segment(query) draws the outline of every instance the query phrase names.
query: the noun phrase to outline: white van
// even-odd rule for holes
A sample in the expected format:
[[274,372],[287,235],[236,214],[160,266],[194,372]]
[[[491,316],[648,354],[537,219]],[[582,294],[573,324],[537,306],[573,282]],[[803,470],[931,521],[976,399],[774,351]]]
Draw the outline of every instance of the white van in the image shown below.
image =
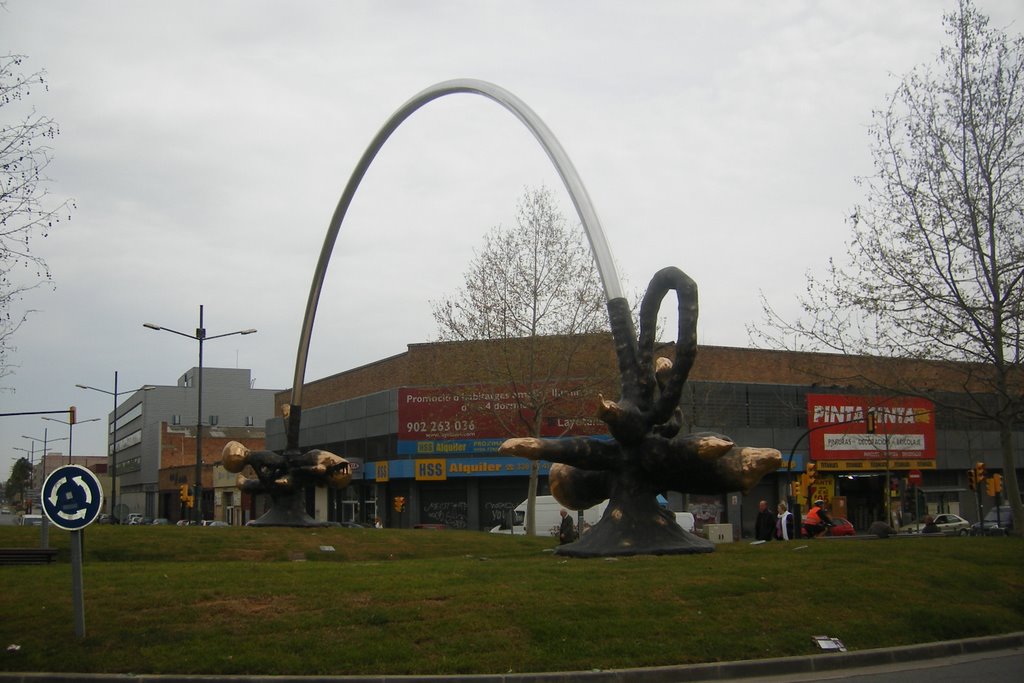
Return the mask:
[[[551,495],[536,497],[536,515],[537,519],[536,528],[538,535],[546,535],[557,536],[561,521],[560,510],[567,509]],[[528,502],[524,500],[511,511],[512,517],[512,526],[510,530],[508,523],[492,527],[490,533],[500,533],[525,534],[525,515]],[[607,500],[582,512],[584,522],[592,526],[599,522],[608,504]],[[676,522],[684,530],[693,533],[695,526],[695,519],[692,513],[686,512],[674,512]],[[570,510],[574,523],[578,522],[577,512]]]
[[[577,512],[567,508],[550,495],[536,496],[536,520],[535,528],[538,535],[546,535],[557,536],[561,521],[560,511],[565,508],[571,515],[575,525],[578,521]],[[508,523],[496,526],[489,531],[492,533],[500,533],[525,534],[525,518],[528,501],[524,500],[512,510],[512,526],[510,530]],[[599,522],[607,506],[608,500],[583,511],[583,518],[586,523],[593,525]]]

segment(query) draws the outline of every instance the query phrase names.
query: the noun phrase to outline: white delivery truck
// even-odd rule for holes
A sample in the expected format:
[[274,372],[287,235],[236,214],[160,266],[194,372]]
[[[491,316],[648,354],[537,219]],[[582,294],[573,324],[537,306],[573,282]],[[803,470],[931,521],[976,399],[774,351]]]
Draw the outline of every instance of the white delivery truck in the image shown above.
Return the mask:
[[[546,535],[557,536],[561,521],[560,510],[565,509],[571,514],[574,524],[578,523],[577,512],[567,508],[550,495],[538,495],[536,499],[536,521],[535,528],[538,535]],[[528,501],[524,500],[510,512],[510,520],[491,529],[491,533],[500,533],[525,534],[525,518]],[[586,523],[593,525],[599,521],[607,506],[607,500],[599,504],[583,511],[583,518]]]
[[[550,495],[544,495],[536,497],[536,531],[538,535],[546,535],[557,536],[561,521],[560,510],[567,509],[572,516],[574,524],[578,524],[577,512],[567,508]],[[491,528],[490,533],[525,534],[525,520],[527,501],[525,500],[508,513],[510,518],[506,523]],[[592,526],[599,522],[608,504],[607,499],[599,504],[583,511],[583,522]],[[674,515],[677,523],[686,531],[693,532],[695,520],[690,512],[675,512]]]

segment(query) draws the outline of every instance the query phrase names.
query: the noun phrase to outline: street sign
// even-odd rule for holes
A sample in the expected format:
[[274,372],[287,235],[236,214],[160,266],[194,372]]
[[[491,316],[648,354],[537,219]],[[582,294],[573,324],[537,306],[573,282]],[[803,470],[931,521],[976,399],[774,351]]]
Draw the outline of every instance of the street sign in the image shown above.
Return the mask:
[[99,480],[93,472],[83,467],[75,465],[66,465],[58,468],[51,473],[44,482],[41,493],[41,503],[45,516],[59,528],[70,531],[78,531],[92,523],[98,516],[103,503],[103,492]]
[[911,470],[908,474],[908,483],[913,486],[920,486],[922,482],[922,472],[919,470]]

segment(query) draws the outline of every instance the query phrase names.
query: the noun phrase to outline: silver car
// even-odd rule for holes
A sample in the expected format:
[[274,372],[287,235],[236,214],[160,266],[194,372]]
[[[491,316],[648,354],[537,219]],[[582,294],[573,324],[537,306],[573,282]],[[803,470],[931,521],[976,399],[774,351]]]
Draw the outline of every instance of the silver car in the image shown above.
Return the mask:
[[[934,522],[941,532],[945,535],[960,535],[964,536],[968,535],[971,525],[968,521],[958,515],[950,513],[942,513],[934,516]],[[919,533],[924,526],[924,521],[918,521],[900,528],[900,533]]]

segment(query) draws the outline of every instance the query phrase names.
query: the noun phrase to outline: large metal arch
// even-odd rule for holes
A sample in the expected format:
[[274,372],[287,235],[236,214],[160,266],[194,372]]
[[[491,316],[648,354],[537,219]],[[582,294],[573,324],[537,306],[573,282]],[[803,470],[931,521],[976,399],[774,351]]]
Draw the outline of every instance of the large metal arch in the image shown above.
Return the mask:
[[289,451],[297,450],[303,386],[314,320],[328,265],[343,221],[360,183],[376,155],[393,132],[414,112],[431,101],[451,94],[466,93],[481,95],[499,104],[514,115],[528,128],[554,165],[570,196],[584,229],[601,278],[606,297],[609,302],[623,297],[620,281],[601,225],[588,194],[573,164],[549,128],[523,101],[508,91],[492,83],[473,79],[456,79],[438,83],[423,90],[404,103],[387,121],[368,145],[352,173],[331,219],[311,285],[299,341],[289,415],[287,422],[287,447]]

